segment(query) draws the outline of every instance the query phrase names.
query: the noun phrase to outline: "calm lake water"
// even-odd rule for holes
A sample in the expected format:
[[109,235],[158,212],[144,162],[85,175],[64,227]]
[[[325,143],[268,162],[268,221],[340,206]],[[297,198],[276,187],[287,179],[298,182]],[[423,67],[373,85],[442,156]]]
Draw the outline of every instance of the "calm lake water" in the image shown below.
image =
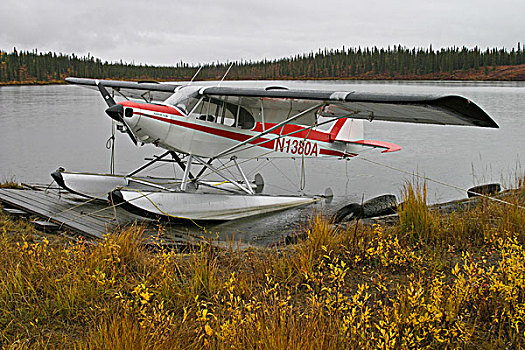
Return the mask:
[[[373,121],[365,124],[365,138],[389,141],[403,146],[403,150],[395,153],[382,154],[377,150],[371,150],[352,160],[305,160],[306,181],[303,192],[309,194],[323,194],[326,187],[331,187],[336,197],[331,204],[315,206],[320,210],[331,212],[350,202],[361,202],[375,196],[388,193],[400,195],[403,184],[415,174],[428,177],[428,201],[432,203],[466,197],[463,190],[477,184],[500,182],[505,187],[513,187],[517,176],[523,176],[522,164],[525,159],[525,82],[505,82],[497,83],[475,82],[342,82],[338,81],[294,82],[287,81],[274,84],[312,88],[335,88],[339,90],[395,93],[454,94],[465,96],[480,105],[499,125],[500,129],[404,124]],[[104,113],[105,105],[98,92],[75,86],[74,85],[0,87],[0,180],[15,179],[20,182],[51,183],[50,173],[60,166],[72,171],[108,172],[110,155],[104,144],[111,133],[111,121]],[[225,224],[211,228],[225,235],[236,234],[245,241],[269,243],[284,227],[298,227],[311,212],[311,207]],[[255,172],[260,172],[266,181],[265,192],[279,194],[301,193],[301,160],[253,161],[245,167],[251,178]],[[135,147],[125,134],[118,134],[116,144],[116,167],[118,173],[126,173],[141,165],[144,158],[164,151],[153,146]],[[149,174],[169,176],[182,174],[170,164],[163,164]],[[448,184],[444,185],[430,180]]]

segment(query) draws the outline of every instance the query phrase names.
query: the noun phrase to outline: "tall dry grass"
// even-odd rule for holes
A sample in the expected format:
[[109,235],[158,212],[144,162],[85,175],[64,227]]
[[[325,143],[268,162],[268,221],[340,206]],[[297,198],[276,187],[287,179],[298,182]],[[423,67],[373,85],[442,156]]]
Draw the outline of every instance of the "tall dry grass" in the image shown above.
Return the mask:
[[306,229],[306,239],[294,246],[250,250],[220,249],[206,243],[184,255],[158,246],[155,250],[146,248],[141,227],[129,227],[113,233],[97,244],[48,239],[26,223],[0,215],[0,341],[5,349],[71,348],[76,349],[163,349],[170,348],[203,349],[257,348],[262,349],[306,349],[519,348],[525,347],[525,268],[523,190],[511,192],[505,199],[509,204],[480,200],[468,210],[451,214],[430,211],[426,204],[425,186],[407,185],[405,205],[401,208],[399,225],[388,226],[355,224],[345,229],[336,227],[318,215],[313,217]]
[[434,221],[432,216],[428,209],[427,202],[427,188],[426,183],[412,182],[407,182],[404,187],[403,194],[403,201],[398,213],[399,217],[399,230],[401,234],[409,236],[415,241],[424,241],[432,237],[434,226]]

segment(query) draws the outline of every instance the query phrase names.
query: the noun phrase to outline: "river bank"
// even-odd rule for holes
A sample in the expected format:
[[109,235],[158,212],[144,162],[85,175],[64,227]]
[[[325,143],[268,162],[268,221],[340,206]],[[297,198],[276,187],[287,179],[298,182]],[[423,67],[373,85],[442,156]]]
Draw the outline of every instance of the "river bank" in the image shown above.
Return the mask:
[[0,215],[1,238],[0,243],[0,339],[5,348],[73,347],[78,349],[117,348],[143,349],[182,348],[319,348],[330,349],[353,348],[515,348],[525,345],[525,284],[525,213],[523,209],[525,193],[522,187],[505,200],[511,204],[483,201],[468,209],[444,215],[437,211],[429,211],[424,201],[424,188],[406,189],[406,204],[399,214],[399,223],[390,226],[354,224],[344,229],[335,227],[319,216],[313,216],[305,229],[306,239],[295,245],[277,248],[239,250],[233,245],[223,250],[206,243],[185,253],[143,247],[141,229],[133,226],[111,234],[96,245],[41,234],[25,221]]
[[50,81],[18,81],[0,82],[0,86],[22,86],[41,85],[60,85],[67,84],[65,80],[52,80]]

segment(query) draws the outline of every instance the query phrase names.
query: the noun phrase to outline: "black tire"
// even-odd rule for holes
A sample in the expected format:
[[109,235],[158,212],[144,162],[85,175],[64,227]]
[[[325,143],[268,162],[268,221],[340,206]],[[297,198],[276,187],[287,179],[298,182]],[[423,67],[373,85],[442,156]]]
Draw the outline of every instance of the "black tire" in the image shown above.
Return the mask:
[[363,218],[369,218],[386,215],[392,214],[396,213],[398,204],[397,200],[395,195],[388,194],[384,195],[378,196],[366,201],[363,205]]
[[494,183],[492,184],[488,184],[476,186],[471,188],[467,190],[467,194],[468,198],[479,196],[480,194],[489,196],[498,194],[501,190],[501,185],[498,183]]
[[360,204],[356,203],[352,203],[350,204],[345,206],[338,210],[334,216],[333,222],[335,223],[339,223],[341,222],[349,216],[348,220],[352,220],[357,218],[361,218],[363,213],[363,208]]
[[352,203],[343,207],[336,212],[333,219],[334,223],[339,223],[346,219],[347,221],[359,218],[369,218],[396,213],[398,204],[395,195],[388,194],[375,197],[365,202],[361,205],[357,203]]

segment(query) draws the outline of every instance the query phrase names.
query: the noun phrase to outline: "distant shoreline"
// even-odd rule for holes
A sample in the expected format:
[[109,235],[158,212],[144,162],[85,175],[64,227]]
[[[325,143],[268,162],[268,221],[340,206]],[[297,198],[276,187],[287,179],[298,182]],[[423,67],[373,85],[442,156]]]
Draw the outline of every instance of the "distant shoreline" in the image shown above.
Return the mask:
[[[307,80],[322,81],[330,80],[349,81],[429,81],[488,82],[525,81],[525,64],[510,66],[497,66],[486,69],[481,69],[465,71],[460,70],[449,73],[434,73],[421,75],[405,74],[403,75],[399,74],[392,76],[385,74],[372,74],[368,73],[357,76],[349,77],[290,77],[264,78],[252,79],[240,77],[241,78],[231,80],[292,80],[303,81]],[[36,80],[0,82],[0,86],[35,85],[57,85],[68,84],[64,79],[59,80],[39,81]],[[135,79],[125,79],[118,77],[100,77],[100,79],[125,80],[129,81],[154,80],[143,77],[138,77]],[[187,81],[173,78],[167,78],[161,80],[157,79],[156,81]]]
[[478,48],[452,47],[435,50],[431,46],[427,48],[410,48],[399,45],[387,49],[369,48],[360,48],[327,49],[273,60],[265,59],[254,61],[217,62],[194,66],[181,61],[172,66],[157,66],[120,62],[105,62],[90,55],[83,57],[52,52],[18,51],[14,48],[12,52],[0,51],[0,85],[36,85],[63,84],[67,76],[77,77],[135,81],[188,81],[198,72],[197,80],[214,81],[225,77],[229,80],[336,80],[348,81],[373,80],[396,81],[402,80],[433,81],[525,81],[525,49],[519,43],[517,48],[508,49],[488,48],[482,51]]
[[5,86],[20,86],[41,85],[63,85],[67,84],[67,82],[62,80],[60,81],[44,81],[24,82],[16,82],[18,81],[10,82],[0,82],[0,87]]

